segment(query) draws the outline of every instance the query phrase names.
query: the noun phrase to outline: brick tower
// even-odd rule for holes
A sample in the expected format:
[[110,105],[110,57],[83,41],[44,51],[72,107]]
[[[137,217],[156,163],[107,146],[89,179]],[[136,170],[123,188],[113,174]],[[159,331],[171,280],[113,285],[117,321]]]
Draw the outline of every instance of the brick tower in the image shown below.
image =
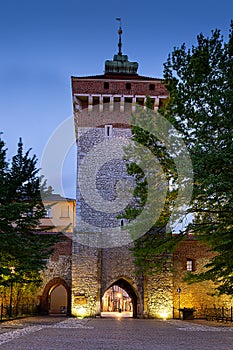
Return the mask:
[[[104,292],[115,284],[125,289],[132,299],[134,316],[142,316],[146,309],[145,301],[146,299],[142,277],[136,276],[132,257],[129,248],[130,243],[125,244],[115,243],[125,234],[120,231],[125,221],[118,218],[122,211],[116,206],[114,210],[114,202],[119,181],[124,180],[126,184],[130,181],[126,171],[124,161],[117,154],[117,147],[114,156],[109,143],[119,139],[127,139],[131,136],[130,125],[131,113],[135,110],[137,104],[144,106],[146,101],[146,96],[149,95],[155,112],[167,97],[167,92],[161,79],[142,76],[137,73],[138,63],[129,61],[127,55],[122,54],[122,30],[120,25],[119,31],[118,53],[110,60],[105,60],[105,70],[103,75],[76,77],[72,76],[72,94],[77,146],[77,196],[76,200],[77,214],[77,228],[73,242],[72,279],[72,314],[77,315],[94,316],[101,313],[101,302]],[[119,232],[119,237],[115,237],[115,232]],[[112,209],[108,211],[108,203]],[[106,161],[101,160],[106,155]],[[92,182],[96,183],[92,189]],[[101,198],[100,204],[97,199]]]

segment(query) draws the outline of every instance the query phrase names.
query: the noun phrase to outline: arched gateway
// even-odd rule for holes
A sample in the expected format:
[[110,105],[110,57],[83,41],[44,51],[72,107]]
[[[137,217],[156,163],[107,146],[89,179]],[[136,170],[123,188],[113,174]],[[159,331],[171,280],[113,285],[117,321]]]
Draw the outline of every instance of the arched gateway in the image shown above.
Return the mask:
[[171,318],[173,314],[173,281],[172,274],[169,272],[147,276],[137,274],[133,256],[129,246],[125,246],[106,249],[97,248],[81,245],[76,242],[73,243],[72,267],[72,314],[76,316],[85,317],[92,317],[101,316],[102,306],[102,299],[106,291],[113,285],[117,285],[126,291],[132,300],[133,306],[133,317],[141,318],[148,317],[160,317],[165,314]]
[[51,313],[62,314],[70,315],[71,313],[71,290],[65,280],[58,277],[49,281],[46,285],[42,294],[40,304],[40,313],[45,314]]
[[[104,296],[107,291],[112,289],[113,290],[113,294],[110,301],[112,302],[111,309],[106,310],[108,311],[131,311],[132,315],[132,317],[136,318],[137,317],[138,309],[138,301],[140,298],[139,296],[130,283],[123,278],[119,278],[119,279],[110,285],[104,293]],[[126,301],[127,305],[123,305],[124,297],[124,291],[126,296]],[[114,287],[119,287],[120,289],[119,290],[115,289],[114,291]],[[101,311],[105,311],[103,309],[103,303],[102,301],[102,306]],[[116,305],[113,304],[116,303]],[[118,292],[121,291],[120,293]],[[102,300],[103,301],[103,297]]]

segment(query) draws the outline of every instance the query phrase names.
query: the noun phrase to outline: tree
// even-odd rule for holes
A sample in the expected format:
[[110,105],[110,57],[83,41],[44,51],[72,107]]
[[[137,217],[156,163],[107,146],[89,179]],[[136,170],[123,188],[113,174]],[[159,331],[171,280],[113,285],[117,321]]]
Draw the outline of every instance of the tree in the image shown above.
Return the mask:
[[214,31],[209,39],[200,34],[197,38],[197,46],[187,50],[185,45],[175,49],[165,64],[165,82],[170,95],[170,101],[164,113],[168,117],[172,119],[176,126],[183,134],[192,159],[194,175],[194,186],[192,202],[188,211],[193,217],[193,222],[186,228],[195,234],[197,238],[205,242],[216,255],[206,267],[206,271],[197,276],[190,276],[190,281],[197,281],[207,279],[220,283],[218,289],[219,293],[233,294],[233,223],[232,219],[233,207],[233,189],[232,185],[233,163],[233,102],[232,98],[233,90],[233,23],[232,21],[228,42],[224,42],[219,29]]
[[0,174],[1,178],[0,189],[0,284],[8,286],[13,281],[19,283],[40,283],[41,278],[40,273],[45,266],[46,260],[52,252],[53,247],[59,236],[39,234],[38,227],[40,220],[45,215],[45,209],[41,197],[41,188],[46,192],[46,184],[38,175],[39,169],[36,168],[37,159],[35,155],[29,157],[30,149],[24,154],[21,138],[18,147],[17,153],[12,159],[11,165],[6,160],[6,151],[4,142],[0,139]]
[[[188,280],[192,282],[208,279],[218,283],[218,288],[219,293],[233,294],[233,217],[232,213],[233,199],[232,176],[233,172],[233,85],[233,23],[231,23],[229,37],[225,43],[220,30],[212,31],[211,36],[206,38],[202,33],[197,38],[197,45],[189,49],[184,44],[179,48],[175,48],[164,65],[164,83],[170,95],[168,103],[160,112],[182,135],[192,160],[193,172],[193,191],[191,204],[186,209],[185,214],[192,216],[192,221],[177,236],[185,239],[186,235],[192,233],[200,240],[206,243],[215,254],[215,256],[206,267],[206,271],[198,275],[192,274]],[[168,246],[172,250],[176,245],[177,235],[171,235],[165,247],[156,245],[151,238],[149,244],[140,253],[140,249],[137,250],[139,264],[145,255],[150,262],[156,252],[166,252]],[[155,139],[151,145],[152,150],[157,148]],[[162,161],[168,157],[162,153]],[[133,133],[139,134],[138,130],[133,130]],[[165,214],[170,215],[170,210]]]
[[157,135],[158,126],[154,125],[158,122],[156,114],[152,109],[151,99],[147,95],[146,104],[146,109],[138,106],[136,112],[132,114],[131,122],[131,126],[133,145],[129,146],[125,148],[125,158],[127,161],[127,170],[128,174],[134,177],[135,183],[133,194],[134,202],[129,204],[125,210],[123,216],[131,222],[133,219],[133,223],[128,225],[129,232],[134,241],[133,253],[136,265],[139,273],[161,272],[167,264],[171,253],[180,239],[179,235],[172,239],[171,231],[166,229],[177,198],[177,190],[176,186],[177,174],[176,166],[171,153],[166,147],[165,142],[161,141],[166,139],[168,129],[163,127],[162,122],[159,128],[159,135]]

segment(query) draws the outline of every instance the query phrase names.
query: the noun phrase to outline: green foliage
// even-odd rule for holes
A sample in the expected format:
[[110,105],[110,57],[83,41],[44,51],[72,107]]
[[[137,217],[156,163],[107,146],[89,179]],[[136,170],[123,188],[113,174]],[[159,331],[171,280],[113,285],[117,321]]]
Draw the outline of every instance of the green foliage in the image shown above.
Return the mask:
[[[233,164],[233,34],[233,21],[230,27],[229,40],[225,42],[219,30],[212,31],[210,38],[200,34],[197,38],[197,44],[190,49],[184,44],[179,48],[175,48],[164,65],[164,81],[170,96],[167,104],[160,112],[176,129],[182,136],[192,160],[193,172],[193,191],[191,204],[185,210],[185,216],[190,215],[193,219],[178,235],[172,235],[163,231],[174,207],[176,199],[176,169],[172,158],[168,153],[166,148],[153,135],[138,128],[132,128],[133,139],[142,144],[153,152],[162,166],[168,183],[172,185],[167,193],[164,209],[159,219],[143,237],[136,241],[134,250],[135,260],[141,271],[161,271],[162,264],[158,265],[156,261],[162,261],[157,257],[165,256],[174,250],[178,242],[191,232],[200,240],[206,243],[215,255],[202,273],[189,274],[188,281],[193,282],[211,280],[220,285],[217,289],[219,293],[233,294],[233,189],[232,184]],[[141,187],[138,193],[138,206],[142,211],[147,199],[148,193],[146,186],[147,178],[134,166],[128,169],[138,177]],[[132,218],[137,217],[137,212],[133,209]],[[131,212],[127,211],[130,219]],[[143,119],[146,114],[141,113]],[[140,162],[136,164],[140,167]]]
[[205,38],[201,33],[197,38],[197,45],[188,50],[185,45],[174,49],[164,66],[164,75],[167,88],[170,94],[170,100],[164,113],[183,134],[193,162],[194,186],[192,202],[187,211],[193,216],[193,222],[186,228],[191,231],[217,254],[206,267],[206,272],[193,276],[189,276],[189,281],[209,279],[221,284],[217,290],[221,293],[233,294],[233,228],[232,224],[233,204],[233,189],[232,185],[233,165],[233,143],[232,139],[233,133],[233,58],[232,54],[233,30],[233,23],[231,23],[229,41],[225,43],[219,30],[213,31],[210,38]]
[[[4,142],[0,139],[0,176],[1,180],[0,185],[0,285],[7,286],[13,281],[21,284],[28,283],[38,284],[40,281],[40,272],[45,266],[46,260],[51,253],[55,242],[59,239],[59,236],[37,233],[38,227],[40,220],[45,215],[45,210],[41,198],[41,187],[46,192],[46,184],[38,175],[38,170],[36,167],[37,160],[35,156],[29,157],[30,150],[24,154],[21,139],[18,145],[17,153],[12,159],[11,165],[6,160],[6,151]],[[13,274],[11,268],[14,267]]]
[[[177,244],[177,240],[173,239],[170,231],[166,232],[166,227],[169,221],[173,207],[177,197],[177,190],[175,184],[177,177],[177,170],[171,154],[170,153],[163,142],[161,142],[163,130],[160,130],[161,140],[157,137],[156,132],[153,133],[156,115],[152,108],[151,98],[147,95],[146,105],[146,109],[138,107],[136,112],[132,116],[131,125],[133,145],[125,148],[125,157],[127,161],[127,166],[128,174],[134,177],[135,181],[135,186],[133,194],[134,198],[134,203],[125,208],[124,217],[129,220],[138,220],[137,224],[130,225],[128,226],[131,236],[134,240],[134,248],[132,249],[136,264],[139,273],[142,271],[147,273],[158,272],[169,266],[168,262],[171,253]],[[137,125],[146,125],[145,129]],[[144,233],[139,236],[140,232]]]

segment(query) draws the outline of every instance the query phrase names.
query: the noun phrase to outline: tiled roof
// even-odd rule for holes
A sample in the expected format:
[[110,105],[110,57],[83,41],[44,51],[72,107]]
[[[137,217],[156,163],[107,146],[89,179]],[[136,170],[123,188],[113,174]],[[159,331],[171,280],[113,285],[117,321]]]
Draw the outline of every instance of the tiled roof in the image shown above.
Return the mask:
[[50,196],[44,198],[44,201],[48,202],[51,201],[75,201],[75,199],[64,197],[63,197],[59,194],[53,194],[49,195]]

